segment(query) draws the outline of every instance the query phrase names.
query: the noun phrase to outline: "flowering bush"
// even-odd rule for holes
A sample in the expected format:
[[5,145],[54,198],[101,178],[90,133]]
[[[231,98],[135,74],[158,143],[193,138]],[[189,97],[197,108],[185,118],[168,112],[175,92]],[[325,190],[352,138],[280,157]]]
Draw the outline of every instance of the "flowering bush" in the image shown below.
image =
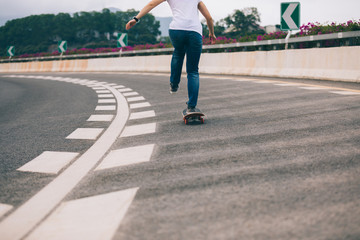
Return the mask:
[[[300,32],[292,37],[300,37],[305,36],[325,34],[360,30],[360,21],[353,21],[351,20],[346,23],[340,24],[333,23],[329,25],[320,25],[320,23],[311,23],[305,24],[300,27]],[[121,48],[98,48],[94,49],[88,48],[74,49],[66,51],[65,55],[86,54],[106,53],[115,52],[119,52],[122,48],[122,51],[144,50],[149,49],[170,48],[173,46],[169,43],[163,43],[161,42],[157,44],[150,44],[129,46]],[[259,41],[277,39],[282,39],[286,37],[287,33],[282,31],[257,36],[256,35],[248,36],[244,36],[238,39],[233,39],[221,36],[216,38],[216,44],[224,44],[240,42]],[[17,58],[43,57],[48,56],[57,56],[61,54],[57,51],[51,53],[47,53],[25,54],[14,57]],[[207,45],[211,44],[209,38],[203,36],[203,44]],[[1,57],[2,60],[8,57]]]
[[351,31],[355,31],[360,30],[360,20],[358,21],[353,21],[351,20],[346,23],[341,24],[337,24],[333,22],[331,25],[326,25],[324,26],[317,22],[318,23],[311,23],[305,24],[300,27],[300,32],[296,35],[299,36],[304,36],[317,35],[334,33]]

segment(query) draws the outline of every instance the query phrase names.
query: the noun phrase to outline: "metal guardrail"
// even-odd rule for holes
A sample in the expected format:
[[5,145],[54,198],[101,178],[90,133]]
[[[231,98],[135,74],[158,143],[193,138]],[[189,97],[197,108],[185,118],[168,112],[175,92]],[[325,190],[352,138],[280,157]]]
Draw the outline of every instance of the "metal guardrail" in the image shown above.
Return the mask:
[[[225,49],[234,48],[259,47],[263,46],[287,44],[298,43],[310,42],[341,39],[354,38],[360,37],[360,31],[354,31],[350,32],[345,32],[329,34],[318,35],[302,37],[291,38],[287,40],[285,39],[264,40],[260,41],[245,42],[241,42],[226,44],[204,45],[203,50]],[[105,57],[120,57],[125,56],[155,54],[172,53],[174,50],[174,48],[163,48],[161,49],[135,50],[133,51],[101,53],[93,54],[80,54],[70,55],[56,56],[38,57],[24,58],[6,59],[0,60],[0,63],[9,62],[19,62],[53,60],[80,59],[92,58]]]

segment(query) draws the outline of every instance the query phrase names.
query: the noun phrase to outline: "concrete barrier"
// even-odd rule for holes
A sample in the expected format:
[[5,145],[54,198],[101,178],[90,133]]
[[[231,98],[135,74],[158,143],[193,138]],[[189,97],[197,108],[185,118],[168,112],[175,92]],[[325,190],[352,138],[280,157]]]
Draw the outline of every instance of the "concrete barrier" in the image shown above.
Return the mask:
[[[318,79],[327,80],[360,82],[360,46],[353,47],[321,48],[289,50],[283,51],[265,51],[245,52],[223,53],[204,53],[201,58],[200,67],[200,73],[241,75],[300,78]],[[19,73],[26,72],[80,72],[103,71],[160,72],[170,72],[170,67],[171,55],[161,55],[157,56],[145,56],[110,58],[86,59],[55,61],[32,62],[18,63],[6,63],[0,64],[0,73],[6,73],[15,72]]]

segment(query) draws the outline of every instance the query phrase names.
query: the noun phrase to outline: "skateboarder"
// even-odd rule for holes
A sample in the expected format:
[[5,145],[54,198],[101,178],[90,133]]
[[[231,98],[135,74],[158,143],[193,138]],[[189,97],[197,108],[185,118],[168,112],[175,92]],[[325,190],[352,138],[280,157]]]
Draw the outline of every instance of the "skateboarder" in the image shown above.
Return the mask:
[[174,50],[171,62],[170,91],[171,94],[178,92],[182,69],[185,53],[187,57],[186,65],[188,84],[188,91],[187,112],[200,112],[200,110],[196,108],[198,99],[199,87],[199,76],[198,67],[202,49],[202,26],[199,19],[199,10],[205,18],[208,26],[211,43],[214,44],[216,39],[214,32],[213,20],[207,8],[202,0],[152,0],[131,20],[126,25],[126,29],[128,30],[136,24],[140,19],[154,8],[165,1],[167,1],[173,13],[173,19],[170,25],[169,34],[171,40],[174,47]]

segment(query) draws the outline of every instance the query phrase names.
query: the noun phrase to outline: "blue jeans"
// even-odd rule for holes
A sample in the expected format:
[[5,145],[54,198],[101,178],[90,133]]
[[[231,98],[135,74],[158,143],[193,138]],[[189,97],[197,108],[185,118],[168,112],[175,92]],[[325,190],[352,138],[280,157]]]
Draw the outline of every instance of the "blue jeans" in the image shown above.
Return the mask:
[[175,30],[169,30],[169,35],[172,43],[174,47],[174,51],[172,56],[171,65],[171,71],[170,82],[176,86],[180,83],[182,70],[184,59],[186,53],[186,67],[188,83],[188,95],[189,99],[187,103],[189,107],[196,107],[197,105],[199,90],[199,76],[198,67],[202,50],[202,36],[198,33],[193,31]]

